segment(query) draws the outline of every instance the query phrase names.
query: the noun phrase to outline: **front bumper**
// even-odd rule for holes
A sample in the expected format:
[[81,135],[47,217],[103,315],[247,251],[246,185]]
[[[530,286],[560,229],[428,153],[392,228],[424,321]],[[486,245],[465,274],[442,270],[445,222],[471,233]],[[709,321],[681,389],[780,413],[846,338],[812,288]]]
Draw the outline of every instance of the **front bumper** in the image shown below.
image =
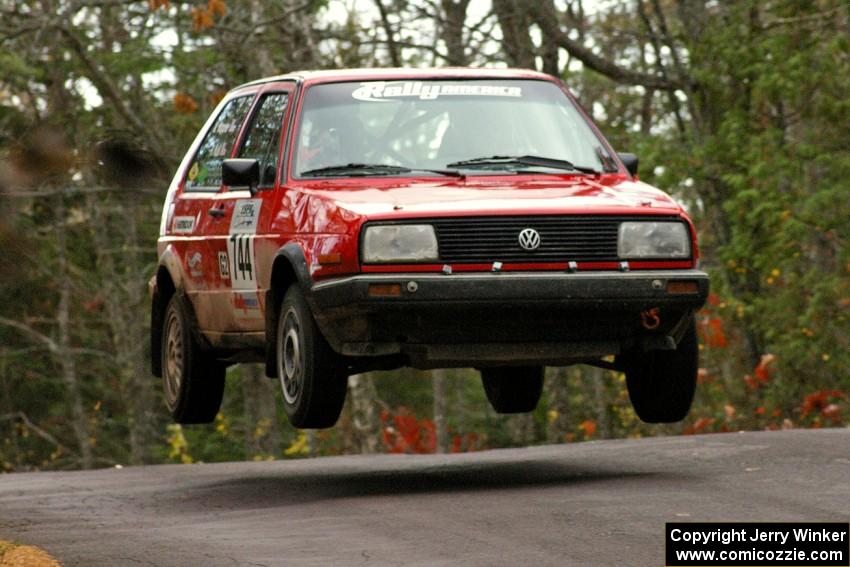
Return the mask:
[[[421,367],[535,363],[556,364],[620,352],[641,343],[646,348],[663,348],[671,335],[676,342],[683,322],[705,303],[709,288],[709,276],[698,270],[644,270],[628,272],[543,273],[539,272],[359,275],[314,284],[309,298],[317,323],[336,351],[351,356],[404,355],[409,364]],[[400,296],[379,298],[370,294],[370,286],[399,284]],[[640,313],[655,308],[660,319],[657,328],[647,329]],[[690,293],[674,293],[667,288],[669,283],[689,282]]]

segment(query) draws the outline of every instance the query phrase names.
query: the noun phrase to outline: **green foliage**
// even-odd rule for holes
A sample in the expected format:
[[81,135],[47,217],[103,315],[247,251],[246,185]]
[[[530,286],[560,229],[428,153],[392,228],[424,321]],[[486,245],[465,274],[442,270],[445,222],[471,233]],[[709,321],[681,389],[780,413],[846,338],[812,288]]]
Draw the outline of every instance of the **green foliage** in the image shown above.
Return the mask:
[[[249,411],[253,388],[243,367],[230,368],[224,406],[213,426],[169,426],[158,390],[146,367],[148,308],[145,286],[153,268],[161,202],[171,171],[225,90],[259,76],[303,68],[376,66],[389,63],[382,27],[358,12],[331,23],[325,2],[310,2],[285,17],[278,17],[291,3],[269,2],[258,12],[250,0],[190,4],[161,2],[83,3],[74,8],[72,33],[43,32],[61,6],[53,1],[25,10],[0,0],[0,160],[0,191],[48,191],[54,197],[16,198],[3,208],[0,229],[3,256],[0,317],[18,322],[55,343],[60,339],[59,309],[63,293],[68,293],[69,338],[82,414],[77,415],[62,356],[18,329],[0,325],[0,465],[3,471],[81,467],[82,448],[73,426],[84,426],[95,466],[145,462],[208,462],[232,459],[292,458],[352,451],[353,425],[310,434],[291,429],[281,411],[278,387],[272,388],[277,410]],[[702,266],[712,274],[712,303],[699,315],[703,367],[694,411],[683,425],[662,427],[642,425],[631,410],[622,374],[578,368],[548,371],[543,401],[529,417],[499,416],[489,408],[477,372],[468,369],[447,371],[445,406],[450,451],[615,437],[805,426],[847,425],[850,388],[850,183],[850,45],[847,6],[839,0],[746,2],[692,2],[695,13],[684,19],[671,2],[660,2],[670,37],[660,34],[659,15],[649,8],[650,31],[633,3],[609,3],[579,25],[561,13],[600,57],[636,72],[688,80],[687,85],[672,93],[617,82],[572,61],[562,75],[617,149],[640,155],[642,180],[667,190],[687,207],[700,231]],[[378,409],[387,411],[374,434],[381,439],[399,414],[419,433],[433,431],[433,389],[427,372],[374,372]],[[399,52],[407,65],[442,64],[441,22],[422,14],[416,3],[400,3],[397,40],[415,45]],[[152,164],[141,180],[113,179],[98,166],[97,140],[123,141]],[[475,65],[501,64],[506,54],[486,17],[465,46]],[[651,36],[665,47],[658,58]],[[199,11],[208,11],[209,20],[194,20]]]
[[[602,126],[617,148],[631,148],[641,156],[641,179],[670,191],[689,209],[700,231],[704,267],[710,271],[716,304],[703,318],[721,323],[728,340],[723,346],[705,345],[703,356],[706,372],[688,428],[698,432],[740,428],[775,427],[821,423],[802,416],[805,400],[819,392],[850,392],[849,324],[850,293],[848,167],[850,147],[846,133],[850,118],[846,93],[850,85],[850,54],[846,30],[846,7],[835,1],[807,2],[790,1],[721,3],[687,21],[677,20],[673,11],[665,14],[696,86],[693,94],[680,104],[685,128],[674,127],[672,102],[665,93],[655,92],[651,105],[653,124],[649,135],[630,127],[640,123],[642,104],[635,89],[625,89],[584,71],[580,86],[605,108]],[[770,380],[751,389],[746,382],[767,352],[776,356]],[[847,407],[834,401],[845,417],[825,423],[846,423]],[[604,21],[620,21],[625,14],[604,14]],[[667,73],[676,71],[668,60]]]

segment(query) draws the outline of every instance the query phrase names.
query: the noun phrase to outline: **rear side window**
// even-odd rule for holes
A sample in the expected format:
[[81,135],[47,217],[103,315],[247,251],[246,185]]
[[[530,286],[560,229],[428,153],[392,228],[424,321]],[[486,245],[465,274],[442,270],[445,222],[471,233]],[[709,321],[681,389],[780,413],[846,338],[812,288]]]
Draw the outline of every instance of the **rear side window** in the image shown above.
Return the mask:
[[239,157],[244,158],[255,159],[259,162],[260,176],[260,186],[274,186],[277,171],[283,118],[288,99],[288,93],[275,93],[267,95],[261,100],[259,109],[255,113],[242,147],[239,152]]
[[194,160],[188,172],[186,186],[186,190],[211,189],[218,189],[221,184],[221,165],[223,160],[229,157],[242,123],[251,105],[253,94],[232,99],[226,104],[207,133],[197,152]]

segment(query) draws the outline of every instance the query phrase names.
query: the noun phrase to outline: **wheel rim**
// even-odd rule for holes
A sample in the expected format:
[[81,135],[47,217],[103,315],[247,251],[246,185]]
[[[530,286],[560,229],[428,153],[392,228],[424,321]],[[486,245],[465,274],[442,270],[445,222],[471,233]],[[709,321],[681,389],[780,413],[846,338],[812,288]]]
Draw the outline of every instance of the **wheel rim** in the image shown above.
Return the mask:
[[176,313],[170,312],[166,326],[164,388],[166,402],[169,407],[174,407],[178,399],[182,380],[184,353],[182,326],[181,322]]
[[300,320],[294,309],[290,308],[285,314],[279,330],[279,337],[277,343],[278,370],[284,398],[288,404],[294,405],[300,396],[302,391],[304,379],[304,362],[303,341]]

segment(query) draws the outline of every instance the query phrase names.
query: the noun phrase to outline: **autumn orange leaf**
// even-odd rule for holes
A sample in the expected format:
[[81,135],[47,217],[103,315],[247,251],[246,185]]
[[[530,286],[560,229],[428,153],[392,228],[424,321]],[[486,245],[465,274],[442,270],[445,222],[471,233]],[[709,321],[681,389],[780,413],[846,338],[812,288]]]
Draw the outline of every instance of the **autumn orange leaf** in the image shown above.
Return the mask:
[[699,330],[705,344],[710,347],[717,348],[724,348],[729,344],[724,330],[722,320],[718,317],[707,317],[702,318],[699,323]]
[[89,312],[94,312],[100,310],[104,302],[100,299],[94,299],[87,301],[82,301],[81,305],[83,309]]
[[[381,417],[385,424],[382,433],[382,440],[389,453],[434,453],[436,449],[436,430],[434,422],[424,418],[419,420],[404,407],[400,407],[395,415],[386,414],[382,413]],[[392,425],[388,425],[391,420]]]
[[221,89],[217,89],[208,95],[208,100],[211,106],[216,106],[225,96],[227,91]]
[[597,425],[595,421],[589,420],[585,420],[579,424],[579,429],[581,429],[586,437],[589,438],[595,434],[597,429]]
[[185,114],[191,114],[198,110],[198,105],[192,97],[183,93],[176,93],[173,98],[173,104],[176,111]]
[[699,434],[704,432],[712,425],[717,421],[714,418],[702,417],[696,420],[693,424],[689,426],[683,431],[683,435],[690,435]]
[[758,380],[763,383],[767,383],[771,379],[772,370],[771,366],[776,359],[776,355],[771,354],[762,355],[759,363],[754,370],[755,375]]
[[480,436],[474,432],[470,432],[463,435],[457,434],[452,437],[452,443],[448,450],[452,453],[468,452],[478,450],[482,447],[479,446]]
[[199,8],[192,8],[191,13],[193,25],[193,30],[197,33],[212,27],[214,25],[213,16],[208,10]]
[[226,6],[223,0],[209,0],[208,3],[207,10],[211,16],[218,16],[220,17],[225,15],[227,11]]
[[[839,391],[832,391],[822,390],[807,395],[804,399],[803,403],[800,407],[801,415],[806,418],[810,413],[821,412],[831,404],[827,403],[832,399],[836,400],[844,398],[844,394]],[[829,411],[834,413],[834,409]]]

